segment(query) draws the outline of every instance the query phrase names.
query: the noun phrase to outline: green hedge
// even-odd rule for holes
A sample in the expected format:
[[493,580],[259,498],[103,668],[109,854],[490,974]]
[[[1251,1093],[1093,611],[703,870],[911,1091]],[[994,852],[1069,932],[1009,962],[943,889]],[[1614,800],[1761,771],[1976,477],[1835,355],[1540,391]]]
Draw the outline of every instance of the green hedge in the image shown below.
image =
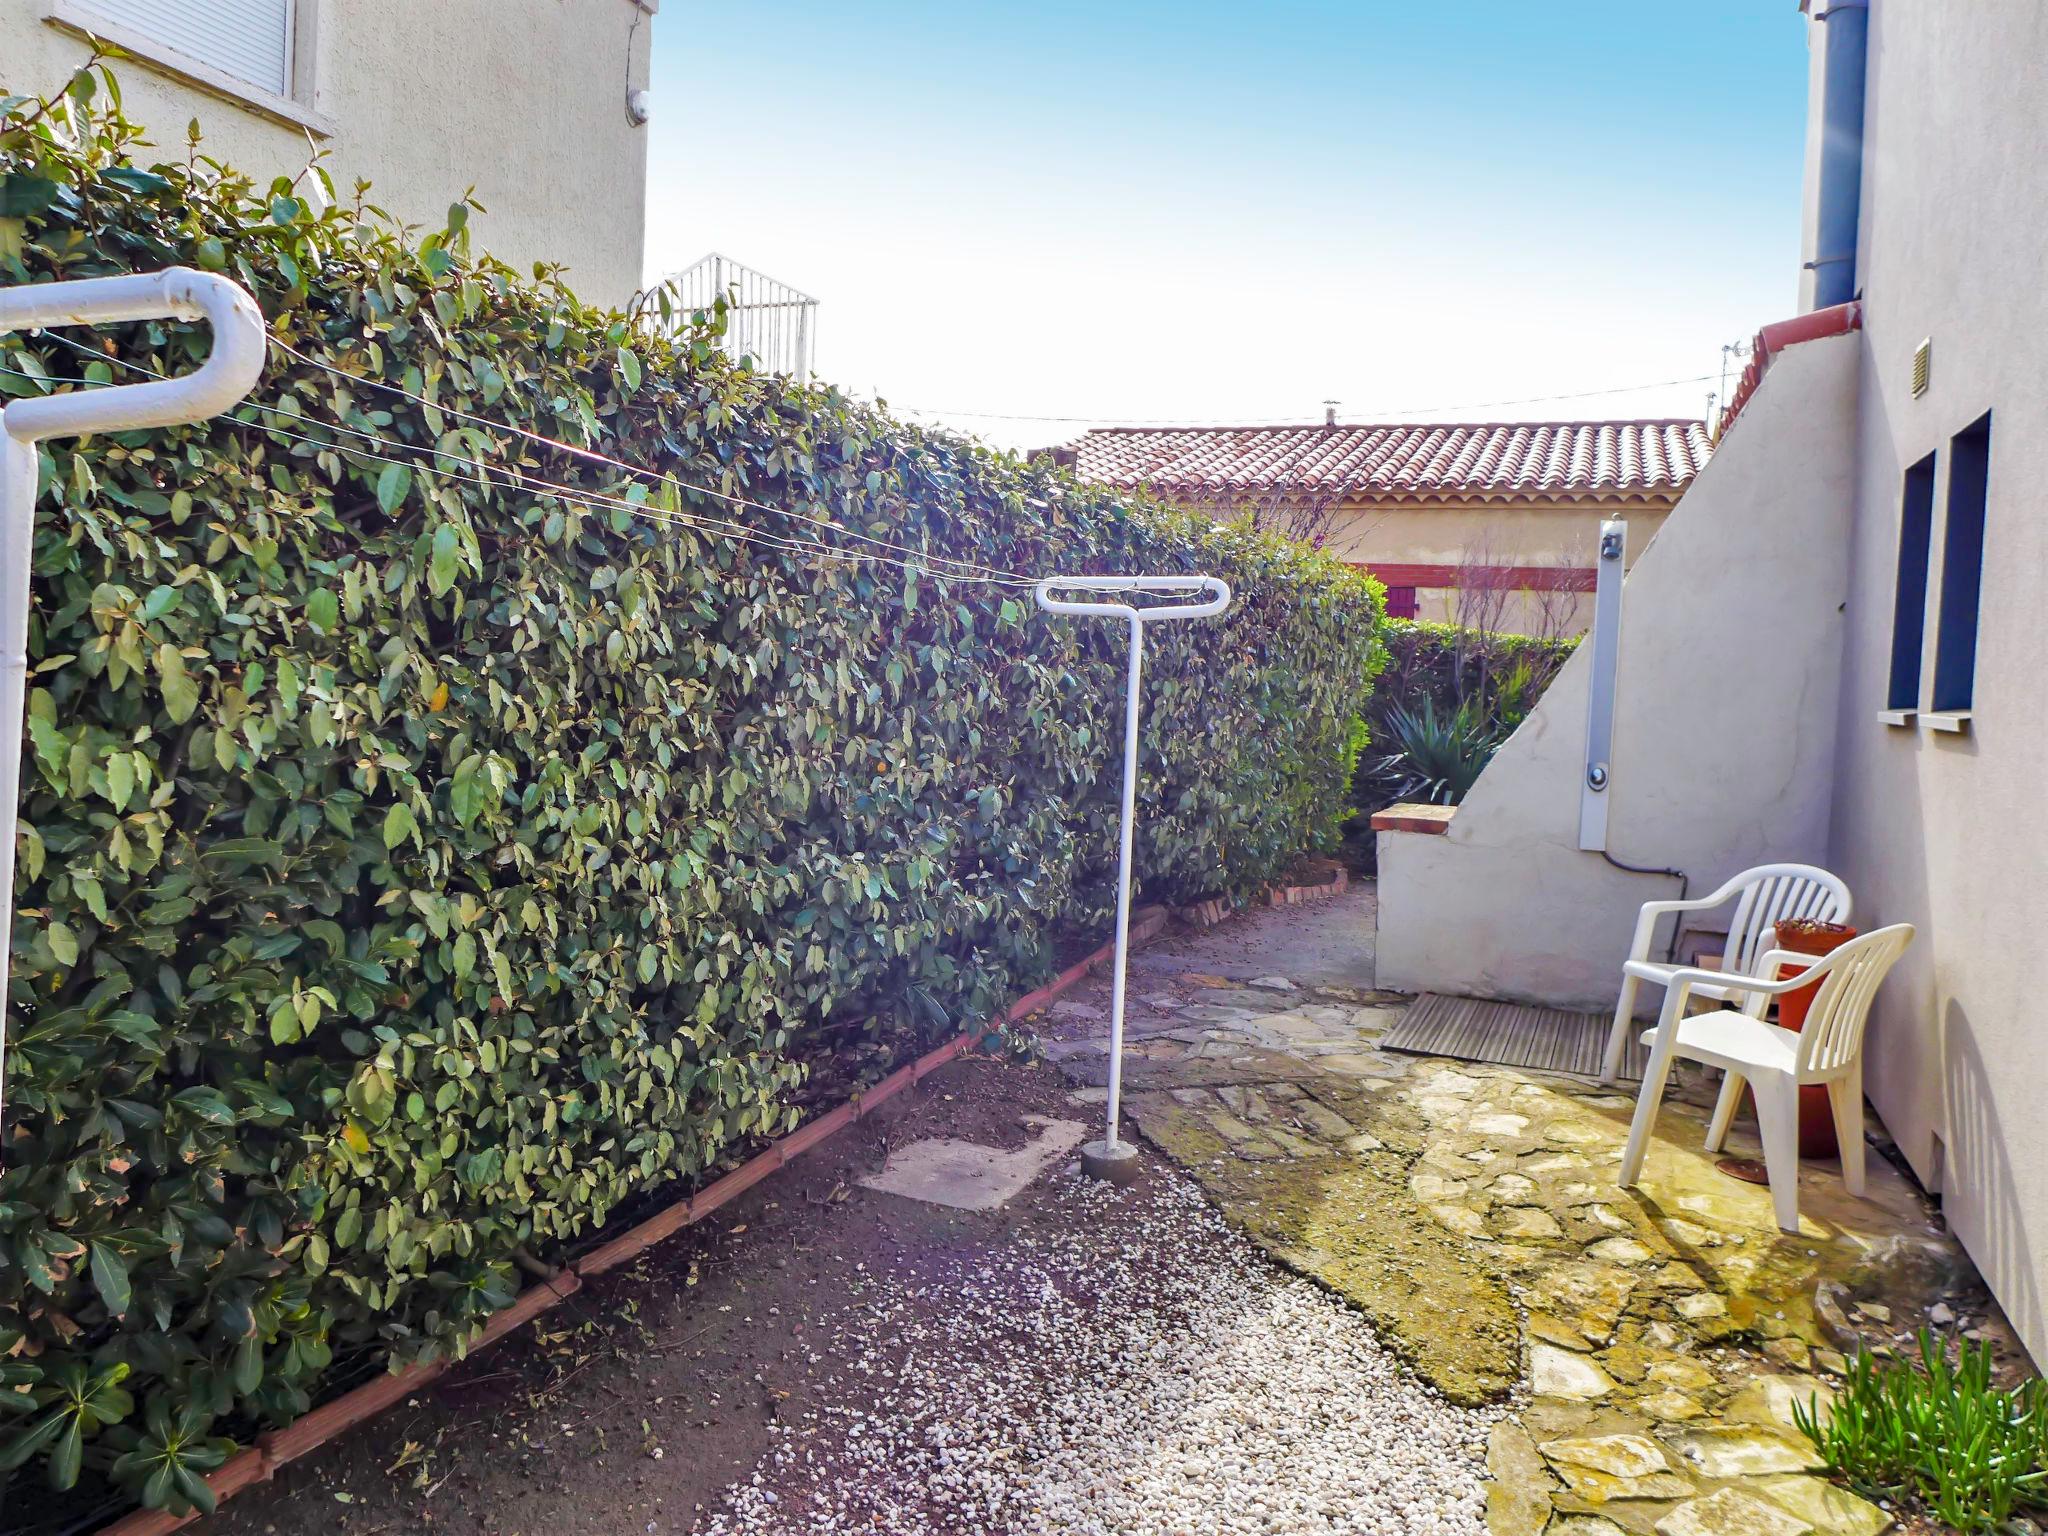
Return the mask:
[[1448,623],[1388,619],[1381,628],[1387,655],[1374,702],[1382,707],[1403,703],[1416,707],[1424,697],[1432,698],[1440,709],[1450,709],[1475,692],[1493,693],[1502,679],[1512,679],[1519,668],[1526,668],[1531,678],[1530,704],[1578,644],[1577,638],[1553,640],[1508,633],[1479,633]]
[[1352,799],[1361,817],[1353,824],[1351,857],[1360,867],[1371,868],[1377,851],[1367,828],[1370,813],[1403,799],[1429,799],[1454,804],[1536,702],[1578,642],[1470,630],[1448,624],[1389,619],[1382,627],[1387,657],[1365,717],[1371,746],[1352,782]]
[[[813,526],[636,481],[276,354],[236,421],[47,445],[39,513],[0,1214],[0,1461],[112,1478],[156,1506],[203,1502],[197,1476],[234,1437],[305,1411],[333,1361],[455,1350],[515,1292],[515,1255],[560,1253],[635,1193],[694,1176],[794,1121],[795,1032],[824,1026],[936,1039],[1042,976],[1060,930],[1099,928],[1112,896],[1123,634],[1109,623],[1043,619],[1024,592],[785,552],[518,486],[514,470],[813,541]],[[896,420],[838,394],[729,367],[701,325],[673,340],[469,252],[465,208],[417,244],[342,200],[320,213],[288,182],[259,189],[204,162],[144,165],[102,82],[55,104],[0,102],[0,282],[38,282],[187,263],[236,275],[290,344],[353,373],[874,536],[1008,570],[1203,570],[1227,576],[1240,598],[1226,621],[1168,627],[1150,637],[1140,865],[1145,896],[1173,901],[1248,888],[1339,836],[1355,732],[1377,663],[1378,588],[1325,558],[1240,527],[1218,529]],[[15,396],[192,366],[208,344],[201,328],[167,322],[71,336],[115,351],[90,363],[48,337],[0,339],[0,388]],[[486,484],[445,458],[386,465],[348,454],[334,423],[491,463]]]

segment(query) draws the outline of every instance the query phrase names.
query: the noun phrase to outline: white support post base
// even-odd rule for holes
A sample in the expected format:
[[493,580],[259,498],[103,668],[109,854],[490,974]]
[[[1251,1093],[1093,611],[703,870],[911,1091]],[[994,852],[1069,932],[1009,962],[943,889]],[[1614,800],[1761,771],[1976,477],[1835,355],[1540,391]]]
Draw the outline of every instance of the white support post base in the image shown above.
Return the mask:
[[1119,1185],[1128,1185],[1136,1181],[1140,1164],[1137,1149],[1129,1143],[1120,1141],[1113,1144],[1105,1140],[1086,1143],[1080,1150],[1081,1169],[1085,1175],[1097,1180]]

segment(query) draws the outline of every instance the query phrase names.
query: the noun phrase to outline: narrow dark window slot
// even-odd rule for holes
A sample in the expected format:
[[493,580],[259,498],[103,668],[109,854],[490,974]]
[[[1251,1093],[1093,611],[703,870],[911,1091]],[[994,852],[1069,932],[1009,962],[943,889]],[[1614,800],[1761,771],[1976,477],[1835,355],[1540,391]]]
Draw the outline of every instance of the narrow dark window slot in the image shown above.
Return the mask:
[[1988,413],[1952,439],[1931,707],[1938,714],[1972,710],[1987,500],[1991,417]]
[[1906,470],[1903,487],[1890,668],[1886,708],[1897,711],[1912,711],[1919,707],[1924,627],[1937,457],[1931,453]]

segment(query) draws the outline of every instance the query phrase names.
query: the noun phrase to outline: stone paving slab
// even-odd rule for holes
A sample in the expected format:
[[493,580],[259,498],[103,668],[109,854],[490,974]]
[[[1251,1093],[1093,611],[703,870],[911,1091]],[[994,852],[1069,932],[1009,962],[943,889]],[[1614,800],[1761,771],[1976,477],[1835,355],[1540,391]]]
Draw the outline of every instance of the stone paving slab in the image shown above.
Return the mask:
[[[1495,1536],[1873,1536],[1891,1523],[1886,1512],[1817,1476],[1818,1459],[1791,1419],[1794,1403],[1826,1402],[1857,1332],[1878,1319],[1917,1319],[1975,1279],[1968,1262],[1914,1188],[1885,1158],[1870,1157],[1868,1199],[1849,1198],[1832,1163],[1802,1169],[1800,1233],[1777,1231],[1767,1190],[1727,1178],[1701,1146],[1716,1080],[1688,1071],[1660,1118],[1641,1184],[1629,1190],[1614,1183],[1634,1096],[1565,1075],[1396,1054],[1378,1048],[1401,1000],[1350,986],[1253,986],[1193,969],[1171,978],[1176,1028],[1137,1042],[1126,1056],[1126,1104],[1141,1133],[1196,1176],[1227,1213],[1277,1257],[1354,1301],[1420,1375],[1457,1403],[1507,1402],[1489,1448],[1489,1527]],[[1101,1084],[1108,1062],[1099,1052],[1067,1052],[1061,1066],[1075,1082]],[[1738,1129],[1728,1151],[1756,1156],[1753,1134]]]
[[1034,1138],[1022,1148],[1006,1150],[952,1138],[934,1138],[913,1142],[891,1152],[881,1171],[857,1181],[864,1187],[955,1209],[986,1210],[998,1208],[1023,1190],[1048,1167],[1085,1141],[1088,1129],[1076,1121],[1026,1116]]
[[1512,1387],[1519,1374],[1519,1331],[1503,1277],[1491,1264],[1475,1263],[1460,1240],[1427,1222],[1368,1220],[1366,1213],[1396,1209],[1422,1123],[1411,1116],[1388,1116],[1351,1080],[1318,1072],[1299,1085],[1277,1075],[1290,1065],[1256,1053],[1242,1083],[1212,1086],[1204,1074],[1171,1090],[1131,1092],[1125,1103],[1144,1135],[1190,1169],[1224,1208],[1281,1261],[1341,1292],[1371,1316],[1388,1342],[1455,1403],[1488,1403]]

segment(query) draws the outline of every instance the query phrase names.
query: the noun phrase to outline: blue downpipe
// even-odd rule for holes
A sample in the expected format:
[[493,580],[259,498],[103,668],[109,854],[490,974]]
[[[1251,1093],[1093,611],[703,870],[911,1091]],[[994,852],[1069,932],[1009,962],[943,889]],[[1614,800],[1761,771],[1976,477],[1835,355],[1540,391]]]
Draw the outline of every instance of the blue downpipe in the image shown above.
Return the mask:
[[1824,13],[1824,84],[1821,158],[1817,202],[1814,308],[1825,308],[1852,300],[1857,290],[1856,258],[1860,212],[1868,23],[1867,0],[1834,0]]

